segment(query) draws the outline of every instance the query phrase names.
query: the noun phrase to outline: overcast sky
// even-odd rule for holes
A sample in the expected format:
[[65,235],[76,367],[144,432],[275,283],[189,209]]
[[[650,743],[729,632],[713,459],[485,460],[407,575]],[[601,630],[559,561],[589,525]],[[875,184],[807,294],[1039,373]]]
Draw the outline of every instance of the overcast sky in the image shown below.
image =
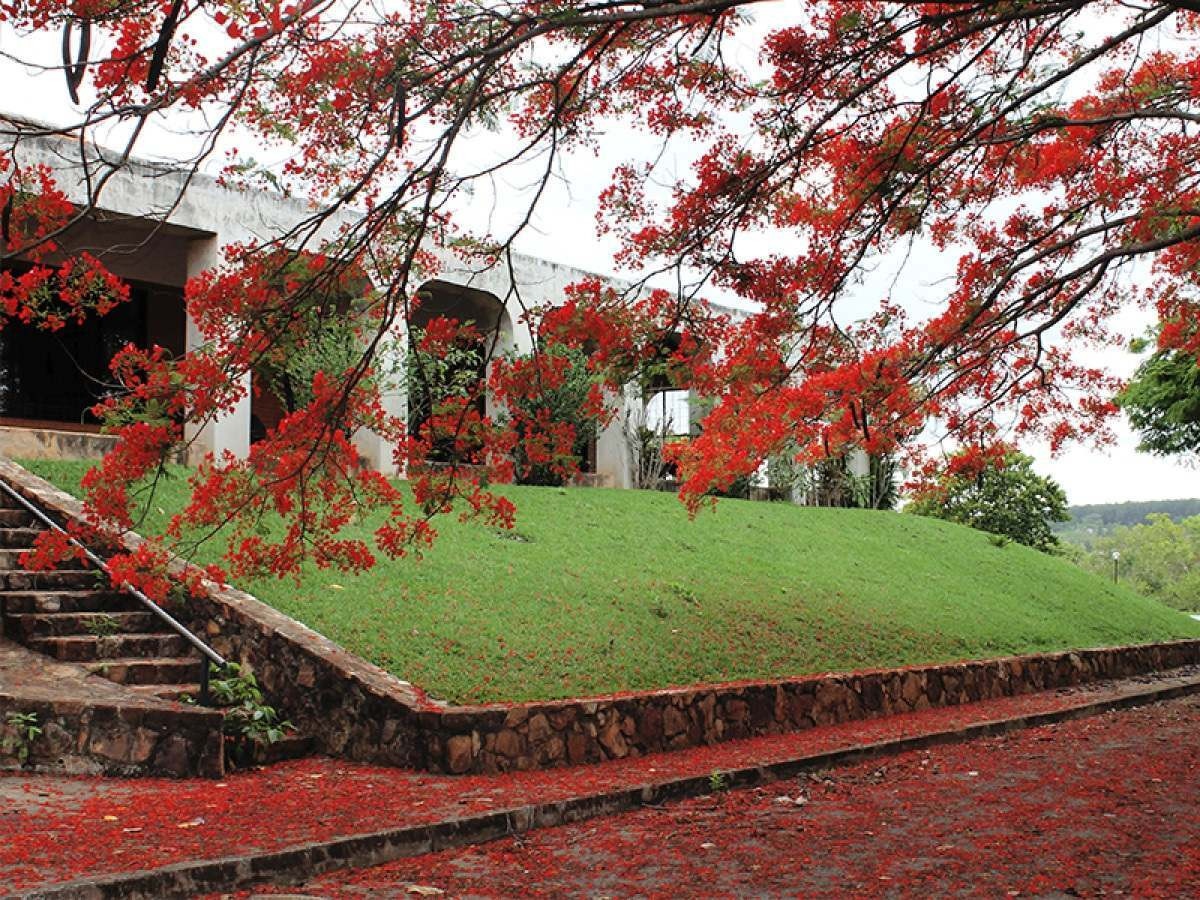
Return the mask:
[[[571,159],[547,195],[530,231],[518,243],[525,252],[586,270],[612,275],[613,242],[597,236],[595,226],[596,199],[613,167],[631,157],[646,158],[659,150],[646,136],[613,125],[601,141],[598,153],[582,153]],[[1072,504],[1200,497],[1200,470],[1176,461],[1160,459],[1136,452],[1136,439],[1122,421],[1118,426],[1118,444],[1105,450],[1075,447],[1053,459],[1044,447],[1023,447],[1037,459],[1039,472],[1050,475],[1064,487]],[[73,112],[59,73],[40,74],[0,59],[0,111],[60,122],[69,121]],[[506,172],[489,187],[481,186],[461,211],[464,222],[476,228],[502,227],[533,179],[533,168]],[[920,247],[906,268],[886,275],[892,299],[909,305],[911,313],[919,317],[937,298],[944,284],[935,274],[953,264]],[[38,40],[23,39],[18,47],[10,33],[0,29],[0,51],[56,62],[58,36],[48,35]],[[481,131],[472,136],[469,155],[481,163],[505,151],[504,136]],[[1137,358],[1119,348],[1096,353],[1096,360],[1124,377],[1136,367]],[[162,131],[148,134],[142,152],[167,158],[178,137]],[[662,162],[664,179],[686,168],[690,148],[680,146]],[[1131,310],[1122,321],[1122,328],[1129,337],[1139,335],[1150,321],[1147,314]],[[786,12],[790,3],[770,4],[757,13],[763,28]],[[757,52],[752,40],[732,50],[742,63],[753,64]],[[861,302],[869,306],[881,279],[867,280]]]

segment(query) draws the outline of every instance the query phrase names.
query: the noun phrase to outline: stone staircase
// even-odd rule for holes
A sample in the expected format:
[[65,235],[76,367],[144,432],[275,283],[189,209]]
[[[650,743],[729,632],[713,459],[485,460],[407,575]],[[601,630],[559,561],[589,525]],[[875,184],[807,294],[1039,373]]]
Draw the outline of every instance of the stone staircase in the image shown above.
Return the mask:
[[0,632],[7,638],[59,661],[73,663],[127,688],[134,694],[173,700],[185,695],[197,696],[201,671],[201,658],[182,636],[176,634],[134,597],[112,589],[102,571],[74,562],[52,571],[27,571],[20,565],[19,554],[30,548],[41,529],[31,514],[5,493],[0,491]]

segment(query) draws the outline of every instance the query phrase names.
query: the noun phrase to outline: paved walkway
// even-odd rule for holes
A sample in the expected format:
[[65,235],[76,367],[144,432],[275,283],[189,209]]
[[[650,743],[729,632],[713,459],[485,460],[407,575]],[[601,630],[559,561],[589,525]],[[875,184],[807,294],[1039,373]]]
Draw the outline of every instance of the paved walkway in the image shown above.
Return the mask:
[[1200,699],[1196,695],[1134,710],[1125,710],[958,745],[916,751],[744,791],[699,798],[357,871],[339,871],[281,891],[313,898],[407,898],[440,894],[456,897],[784,897],[1077,896],[1196,897],[1200,892]]
[[[242,872],[259,871],[264,854],[360,835],[430,826],[448,826],[456,840],[476,840],[550,821],[545,805],[559,804],[558,819],[611,812],[642,800],[680,792],[671,787],[707,785],[713,772],[732,774],[712,781],[747,781],[772,765],[776,775],[830,762],[820,754],[859,753],[876,743],[900,739],[941,740],[963,729],[1019,726],[1023,717],[1076,712],[1096,703],[1126,702],[1149,690],[1195,690],[1200,678],[1194,670],[1167,678],[1146,678],[917,713],[584,767],[498,776],[444,777],[320,758],[297,761],[234,775],[222,782],[118,779],[0,774],[0,896],[89,877],[99,878],[203,860],[260,856],[258,863],[242,859]],[[276,859],[280,871],[299,872],[312,858],[309,850]],[[321,852],[340,859],[350,852]],[[1195,734],[1186,743],[1194,755]]]

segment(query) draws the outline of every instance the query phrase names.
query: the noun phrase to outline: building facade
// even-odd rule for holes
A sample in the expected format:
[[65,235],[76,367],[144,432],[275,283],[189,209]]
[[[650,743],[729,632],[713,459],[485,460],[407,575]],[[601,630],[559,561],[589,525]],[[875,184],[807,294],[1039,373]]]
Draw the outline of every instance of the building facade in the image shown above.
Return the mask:
[[[177,355],[195,349],[201,339],[185,308],[183,293],[187,279],[220,263],[223,247],[287,233],[312,217],[313,209],[306,201],[264,191],[244,191],[223,186],[213,179],[145,161],[126,162],[112,168],[98,202],[90,192],[109,152],[93,146],[81,160],[80,143],[62,136],[22,137],[13,154],[20,167],[49,166],[57,184],[74,204],[93,206],[90,216],[63,235],[53,261],[85,251],[131,285],[132,299],[110,314],[51,333],[13,323],[0,331],[0,452],[11,457],[97,458],[112,443],[87,411],[108,389],[108,360],[127,343],[162,346]],[[419,288],[423,301],[412,326],[438,314],[471,321],[494,341],[492,355],[531,352],[535,338],[511,307],[519,296],[523,308],[561,303],[566,287],[593,274],[530,256],[514,254],[510,265],[470,270],[449,254],[441,254],[439,275]],[[687,393],[663,388],[646,395],[631,387],[621,399],[622,413],[598,435],[586,461],[589,483],[615,487],[634,486],[637,464],[629,435],[631,422],[667,433],[686,433],[689,423]],[[186,437],[193,456],[226,451],[244,457],[257,430],[275,423],[282,413],[276,400],[263,391],[251,391],[235,409]],[[363,458],[383,472],[392,469],[392,450],[376,435],[365,432],[353,436]],[[352,211],[341,211],[324,222],[317,237],[331,237],[356,219]],[[401,385],[383,397],[391,413],[406,417],[408,400]]]

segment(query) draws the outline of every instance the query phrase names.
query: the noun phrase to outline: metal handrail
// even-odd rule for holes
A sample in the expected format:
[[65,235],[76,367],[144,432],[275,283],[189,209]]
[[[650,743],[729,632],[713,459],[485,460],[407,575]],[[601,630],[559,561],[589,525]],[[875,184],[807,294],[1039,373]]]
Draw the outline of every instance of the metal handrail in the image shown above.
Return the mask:
[[[220,669],[224,669],[228,664],[226,660],[140,590],[127,582],[122,582],[117,588],[133,596],[202,654],[206,659],[202,661],[200,685],[200,703],[207,705],[209,690],[209,660]],[[87,559],[107,574],[111,574],[107,562],[71,535],[61,526],[5,481],[0,478],[0,487],[36,518],[52,529],[65,535],[70,543],[83,552]]]

